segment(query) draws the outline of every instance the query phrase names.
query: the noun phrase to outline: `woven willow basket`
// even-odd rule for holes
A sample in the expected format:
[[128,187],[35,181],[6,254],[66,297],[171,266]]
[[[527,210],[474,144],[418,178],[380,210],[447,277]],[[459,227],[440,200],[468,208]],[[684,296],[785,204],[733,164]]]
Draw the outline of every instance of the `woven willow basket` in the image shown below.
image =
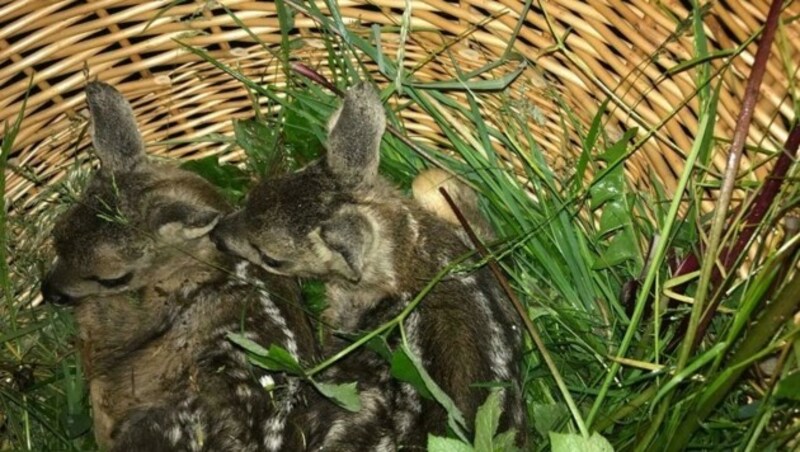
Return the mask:
[[[217,2],[104,0],[84,1],[19,0],[3,2],[0,13],[0,122],[14,123],[30,86],[24,118],[7,164],[5,195],[12,217],[44,208],[40,191],[62,178],[77,160],[89,164],[83,88],[88,77],[113,83],[132,102],[146,142],[153,143],[175,138],[191,139],[213,133],[232,134],[232,118],[252,116],[251,98],[241,84],[177,45],[176,39],[207,50],[213,57],[267,83],[280,84],[284,76],[275,58],[252,39]],[[522,19],[525,1],[439,0],[411,2],[411,32],[404,45],[406,66],[415,69],[415,78],[424,81],[453,79],[456,62],[461,70],[472,70],[498,59],[506,50],[517,25],[522,23],[512,48],[531,62],[507,92],[533,109],[529,125],[556,170],[569,172],[580,149],[574,128],[587,129],[604,98],[612,98],[604,125],[612,138],[634,126],[659,130],[626,165],[630,179],[644,184],[656,176],[668,190],[673,189],[696,130],[698,105],[693,70],[668,75],[668,70],[692,58],[694,42],[686,2],[633,0],[626,2],[560,0],[534,3]],[[775,152],[787,137],[786,119],[793,117],[789,88],[799,76],[780,58],[779,45],[787,62],[800,61],[800,20],[788,20],[776,41],[749,136],[749,145]],[[768,1],[713,1],[705,19],[711,52],[734,48],[755,34],[765,19]],[[387,55],[395,56],[400,43],[399,24],[407,2],[399,0],[341,1],[341,14],[346,21],[369,37],[371,23],[381,25],[381,47]],[[725,70],[716,134],[722,138],[731,136],[756,44],[752,42],[736,59],[715,58],[712,66]],[[277,45],[281,38],[275,3],[227,0],[222,2],[264,42]],[[326,52],[315,21],[300,12],[295,16],[293,33],[302,39],[291,57],[326,73]],[[441,143],[444,139],[431,119],[410,108],[403,113],[411,138]],[[219,153],[224,146],[192,143],[169,146],[154,145],[149,152],[180,158],[196,158]],[[752,151],[747,154],[741,168],[756,168],[746,177],[763,177],[768,169],[759,163],[770,155]],[[796,1],[785,8],[782,18],[796,18],[800,11]],[[564,118],[561,102],[577,114],[577,118]],[[555,49],[556,37],[564,37],[567,52]],[[230,152],[221,159],[236,161],[242,155]],[[717,170],[724,164],[723,153],[718,153]],[[486,75],[499,78],[508,68]],[[485,104],[487,117],[494,106]]]

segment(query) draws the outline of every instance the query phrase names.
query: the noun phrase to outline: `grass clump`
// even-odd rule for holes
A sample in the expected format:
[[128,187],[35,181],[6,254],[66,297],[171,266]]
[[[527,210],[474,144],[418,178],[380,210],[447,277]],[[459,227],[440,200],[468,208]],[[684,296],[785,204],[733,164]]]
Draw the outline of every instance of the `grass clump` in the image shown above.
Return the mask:
[[[790,318],[798,310],[800,243],[796,152],[800,134],[795,117],[784,153],[774,155],[770,179],[755,182],[737,179],[736,164],[722,175],[709,170],[716,153],[728,150],[726,141],[714,135],[723,72],[711,66],[712,58],[736,58],[745,46],[711,56],[703,29],[703,8],[697,6],[685,26],[694,32],[695,56],[672,71],[692,71],[697,89],[675,109],[698,102],[698,125],[676,188],[668,190],[652,175],[645,191],[626,177],[625,164],[646,141],[657,138],[666,119],[615,135],[608,132],[608,111],[615,100],[599,98],[592,122],[582,125],[566,102],[557,102],[566,141],[581,150],[569,171],[556,170],[531,127],[541,113],[522,93],[524,70],[531,62],[509,50],[501,59],[477,70],[462,70],[445,48],[429,58],[449,61],[453,80],[422,81],[403,63],[403,53],[391,55],[382,49],[380,26],[367,30],[344,22],[335,2],[317,3],[277,1],[282,42],[274,47],[261,42],[275,57],[287,80],[283,86],[266,86],[196,48],[186,48],[241,82],[252,93],[255,119],[234,122],[234,142],[248,156],[243,166],[221,165],[213,158],[183,164],[220,186],[234,202],[241,199],[254,177],[302,166],[320,155],[326,119],[337,104],[337,93],[363,78],[373,78],[382,89],[392,131],[383,138],[381,172],[406,189],[419,169],[435,164],[457,175],[481,193],[483,211],[497,232],[498,240],[487,244],[541,335],[524,359],[524,382],[533,450],[619,450],[672,449],[779,450],[797,446],[800,426],[797,402],[800,397],[800,326]],[[1,366],[3,374],[0,448],[36,450],[80,450],[91,445],[83,375],[68,338],[75,333],[68,312],[44,305],[28,310],[35,277],[30,268],[47,260],[29,250],[42,248],[37,241],[12,259],[11,275],[25,273],[26,278],[5,278]],[[327,51],[324,78],[308,68],[313,62],[294,61],[292,50],[299,39],[291,27],[296,17],[314,20]],[[486,450],[486,443],[505,448],[501,432],[488,431],[471,443],[456,436],[432,440],[430,450]],[[438,142],[417,139],[407,120],[410,112],[427,116],[443,139]],[[702,204],[710,188],[744,193],[740,201],[723,203],[712,213]],[[416,32],[405,15],[397,24],[406,38]],[[4,218],[12,238],[22,233],[13,218]],[[316,310],[324,309],[323,293],[313,286]],[[577,59],[562,41],[552,50]],[[4,134],[4,157],[9,149],[14,133]],[[491,399],[481,420],[491,425]],[[765,39],[773,23],[749,39]]]

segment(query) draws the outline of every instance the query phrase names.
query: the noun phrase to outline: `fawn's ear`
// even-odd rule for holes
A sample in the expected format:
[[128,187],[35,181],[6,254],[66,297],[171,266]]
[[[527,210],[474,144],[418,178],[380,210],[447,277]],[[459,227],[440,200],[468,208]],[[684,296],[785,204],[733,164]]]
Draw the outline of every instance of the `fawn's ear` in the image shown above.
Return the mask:
[[369,183],[377,176],[380,142],[386,126],[385,112],[379,96],[373,87],[364,81],[349,89],[339,110],[333,114],[328,124],[329,132],[327,143],[327,164],[332,173],[345,183],[359,184],[364,182]]
[[353,211],[343,211],[334,215],[331,219],[326,221],[321,225],[320,234],[323,242],[333,256],[332,265],[333,270],[352,282],[359,282],[363,274],[365,255],[372,245],[374,234],[372,226],[368,220],[363,214]]
[[129,171],[144,158],[144,144],[136,123],[132,108],[128,102],[116,89],[109,85],[101,82],[92,82],[86,86],[86,97],[91,117],[91,135],[96,154],[100,160],[102,169],[111,172],[120,172]]
[[163,240],[169,243],[177,243],[197,238],[208,234],[217,225],[222,213],[207,207],[194,205],[180,201],[173,201],[155,205],[149,209],[147,217],[150,228]]

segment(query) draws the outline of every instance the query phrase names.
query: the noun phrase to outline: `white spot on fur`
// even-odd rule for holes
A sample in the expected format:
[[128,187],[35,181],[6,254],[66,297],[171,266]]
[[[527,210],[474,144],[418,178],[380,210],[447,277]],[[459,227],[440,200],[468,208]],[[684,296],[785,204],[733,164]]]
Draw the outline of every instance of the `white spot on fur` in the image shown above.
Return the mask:
[[511,378],[510,367],[511,355],[509,351],[511,347],[505,342],[500,326],[493,317],[489,304],[490,302],[486,295],[480,292],[474,294],[476,298],[476,304],[480,309],[483,315],[490,334],[489,342],[490,358],[494,374],[502,380],[508,380]]
[[235,265],[235,274],[238,278],[243,279],[247,279],[247,271],[249,267],[249,262],[243,260],[238,262]]
[[282,400],[281,405],[278,409],[276,414],[266,421],[264,425],[264,445],[267,450],[279,450],[283,444],[283,435],[287,417],[294,407],[294,401],[300,386],[296,380],[291,380],[288,384],[287,393]]
[[331,445],[341,441],[346,441],[349,431],[348,427],[361,425],[370,423],[377,418],[379,407],[385,403],[385,399],[382,393],[376,389],[368,389],[360,392],[359,396],[361,403],[361,408],[358,412],[352,413],[346,413],[347,418],[334,421],[331,427],[326,435],[321,449],[326,450],[331,449]]
[[251,397],[252,395],[252,391],[248,386],[244,385],[238,385],[236,389],[236,393],[238,397],[246,399]]
[[376,447],[376,452],[391,452],[396,450],[394,443],[391,437],[387,436],[383,436],[379,443]]
[[168,434],[168,438],[172,445],[176,446],[181,439],[182,437],[182,432],[180,427],[178,426],[174,426],[169,430]]

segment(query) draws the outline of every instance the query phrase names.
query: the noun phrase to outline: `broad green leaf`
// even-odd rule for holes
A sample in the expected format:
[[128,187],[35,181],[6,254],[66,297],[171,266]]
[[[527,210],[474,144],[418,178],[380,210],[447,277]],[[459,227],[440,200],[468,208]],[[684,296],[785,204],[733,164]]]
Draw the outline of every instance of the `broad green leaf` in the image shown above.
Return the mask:
[[399,380],[411,384],[422,396],[428,399],[434,399],[419,372],[414,364],[402,348],[399,348],[391,354],[391,376]]
[[269,350],[268,350],[262,346],[238,333],[228,332],[227,335],[228,340],[239,346],[248,352],[253,354],[257,356],[266,356],[269,354]]
[[364,345],[369,349],[376,353],[383,359],[387,362],[391,362],[392,360],[393,354],[386,340],[385,335],[378,335],[370,340]]
[[292,355],[285,349],[272,343],[267,350],[262,346],[238,333],[229,332],[227,335],[228,339],[245,350],[250,354],[249,359],[252,363],[268,370],[283,371],[302,376],[304,372],[302,367]]
[[229,164],[220,164],[216,156],[211,156],[203,158],[187,161],[180,165],[182,168],[195,173],[199,175],[221,189],[232,201],[236,201],[242,198],[248,187],[250,182],[250,178],[244,171],[237,167]]
[[313,381],[312,379],[313,384],[318,391],[346,410],[356,412],[361,409],[361,403],[357,389],[357,383],[355,382],[341,384],[337,384]]
[[493,450],[499,452],[516,452],[520,450],[515,443],[517,433],[515,429],[510,430],[497,435],[496,435],[493,441]]
[[579,434],[567,433],[549,432],[552,452],[614,452],[613,448],[606,438],[595,432],[590,438],[585,438]]
[[567,413],[567,408],[562,404],[542,404],[534,403],[531,419],[535,428],[540,435],[545,436],[551,431],[555,429],[557,425],[564,417]]
[[445,409],[448,414],[448,425],[461,439],[466,441],[467,436],[464,432],[467,428],[467,424],[463,415],[448,394],[447,395],[431,377],[426,370],[420,359],[408,350],[404,344],[401,346],[406,355],[416,368],[427,388],[430,392],[433,398]]
[[599,207],[607,201],[623,195],[626,191],[627,187],[624,172],[624,167],[621,162],[617,163],[620,159],[624,158],[627,153],[628,143],[638,132],[638,128],[632,128],[627,131],[620,140],[611,145],[605,152],[596,158],[606,162],[610,165],[615,165],[614,167],[600,173],[591,185],[590,193],[591,197],[591,208],[595,209]]
[[475,421],[475,439],[474,443],[476,451],[490,451],[494,450],[493,440],[499,424],[499,419],[501,414],[500,399],[500,393],[497,389],[490,392],[485,402],[481,405],[477,411]]
[[[628,144],[634,136],[638,133],[638,127],[634,127],[627,130],[619,140],[611,145],[605,152],[598,157],[599,159],[608,163],[612,163],[625,156],[627,152]],[[618,171],[622,172],[622,166],[620,165],[615,168],[611,171]]]
[[304,375],[304,370],[292,355],[288,351],[281,347],[273,344],[269,348],[269,353],[265,356],[250,356],[249,358],[252,363],[268,370],[282,371],[297,375]]
[[609,233],[617,230],[631,223],[630,212],[627,211],[624,203],[619,200],[613,200],[606,203],[603,210],[600,221],[598,236],[601,237]]
[[775,397],[780,398],[800,401],[800,370],[796,370],[793,372],[788,374],[779,380],[775,392]]
[[626,182],[624,177],[624,173],[614,170],[609,173],[601,180],[596,183],[591,187],[590,192],[591,201],[590,208],[594,210],[598,208],[608,201],[621,198],[624,194],[626,190]]
[[77,413],[70,413],[67,411],[61,412],[61,422],[66,434],[68,438],[72,439],[77,438],[89,431],[94,423],[92,419],[87,410]]
[[67,404],[66,410],[61,413],[61,422],[68,437],[71,438],[76,438],[89,431],[92,425],[92,417],[90,416],[88,404],[86,400],[86,389],[84,383],[85,379],[82,369],[80,360],[76,360],[73,364],[66,360],[61,364],[64,372],[64,388]]
[[592,268],[596,270],[603,269],[617,265],[628,260],[636,259],[638,248],[634,234],[627,228],[614,236],[608,247],[596,261]]
[[429,434],[427,448],[428,452],[477,452],[472,446],[456,439],[440,437]]

